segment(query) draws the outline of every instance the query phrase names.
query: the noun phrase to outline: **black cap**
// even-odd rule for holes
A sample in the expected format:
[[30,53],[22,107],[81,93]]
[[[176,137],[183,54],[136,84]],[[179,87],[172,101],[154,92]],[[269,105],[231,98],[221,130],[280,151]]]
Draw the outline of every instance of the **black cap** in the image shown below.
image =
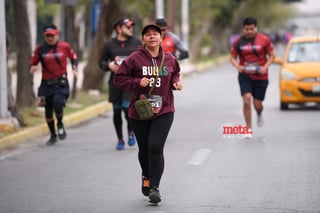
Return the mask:
[[167,26],[167,22],[165,18],[157,18],[155,24],[161,27],[166,27]]
[[158,31],[156,32],[160,33],[160,35],[162,34],[161,31],[160,27],[158,25],[152,24],[151,24],[144,26],[144,27],[142,31],[142,36],[144,36],[148,31],[152,29],[153,30]]
[[127,18],[121,18],[123,19],[119,19],[114,25],[114,30],[115,28],[116,30],[117,26],[127,25],[125,26],[129,27],[133,25],[135,25],[135,23],[131,20]]

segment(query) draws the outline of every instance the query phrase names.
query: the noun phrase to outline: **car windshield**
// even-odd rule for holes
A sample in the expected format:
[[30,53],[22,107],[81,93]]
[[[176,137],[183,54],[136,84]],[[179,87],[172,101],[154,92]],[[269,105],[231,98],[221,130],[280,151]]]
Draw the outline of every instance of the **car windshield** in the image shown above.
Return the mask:
[[316,61],[320,62],[320,41],[315,41],[317,42],[308,42],[294,43],[291,45],[288,57],[288,61],[289,63],[302,62],[316,62]]

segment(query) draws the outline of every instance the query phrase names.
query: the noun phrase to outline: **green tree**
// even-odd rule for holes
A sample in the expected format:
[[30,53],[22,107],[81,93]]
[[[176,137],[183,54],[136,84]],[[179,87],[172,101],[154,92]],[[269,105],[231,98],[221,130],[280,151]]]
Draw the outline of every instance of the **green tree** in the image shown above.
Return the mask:
[[209,50],[209,55],[218,55],[222,53],[228,52],[228,47],[227,42],[230,35],[237,33],[241,33],[243,18],[247,16],[253,16],[257,18],[259,27],[261,29],[267,28],[271,30],[275,30],[287,20],[294,12],[290,6],[276,0],[266,0],[262,1],[254,0],[217,0],[213,1],[207,0],[201,1],[191,1],[190,4],[191,36],[190,34],[191,42],[191,51],[193,54],[193,59],[195,60],[202,57],[201,52],[201,47],[206,46]]

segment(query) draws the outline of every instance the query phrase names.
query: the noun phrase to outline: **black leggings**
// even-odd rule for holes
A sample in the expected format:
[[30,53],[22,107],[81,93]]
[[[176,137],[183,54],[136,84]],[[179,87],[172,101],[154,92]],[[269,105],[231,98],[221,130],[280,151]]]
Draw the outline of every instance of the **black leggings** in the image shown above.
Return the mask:
[[118,139],[119,140],[123,140],[122,123],[122,110],[124,113],[126,121],[127,119],[127,124],[128,134],[131,130],[132,132],[132,129],[129,118],[128,117],[128,108],[124,108],[120,109],[113,109],[113,121],[115,128]]
[[166,140],[174,118],[174,113],[171,112],[160,116],[152,120],[136,120],[130,119],[136,137],[139,150],[138,156],[141,168],[142,168],[142,175],[150,179],[150,186],[159,186],[161,178],[164,168],[164,158],[163,151]]

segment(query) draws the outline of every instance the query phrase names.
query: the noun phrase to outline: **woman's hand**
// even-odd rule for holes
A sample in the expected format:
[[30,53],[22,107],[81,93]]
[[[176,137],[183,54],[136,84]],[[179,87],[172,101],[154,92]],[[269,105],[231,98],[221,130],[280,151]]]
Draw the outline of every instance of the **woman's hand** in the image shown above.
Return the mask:
[[140,82],[140,86],[143,87],[145,87],[149,85],[150,81],[150,79],[145,77],[143,77]]
[[173,84],[173,88],[177,90],[182,90],[183,86],[181,82],[179,81],[174,83]]

